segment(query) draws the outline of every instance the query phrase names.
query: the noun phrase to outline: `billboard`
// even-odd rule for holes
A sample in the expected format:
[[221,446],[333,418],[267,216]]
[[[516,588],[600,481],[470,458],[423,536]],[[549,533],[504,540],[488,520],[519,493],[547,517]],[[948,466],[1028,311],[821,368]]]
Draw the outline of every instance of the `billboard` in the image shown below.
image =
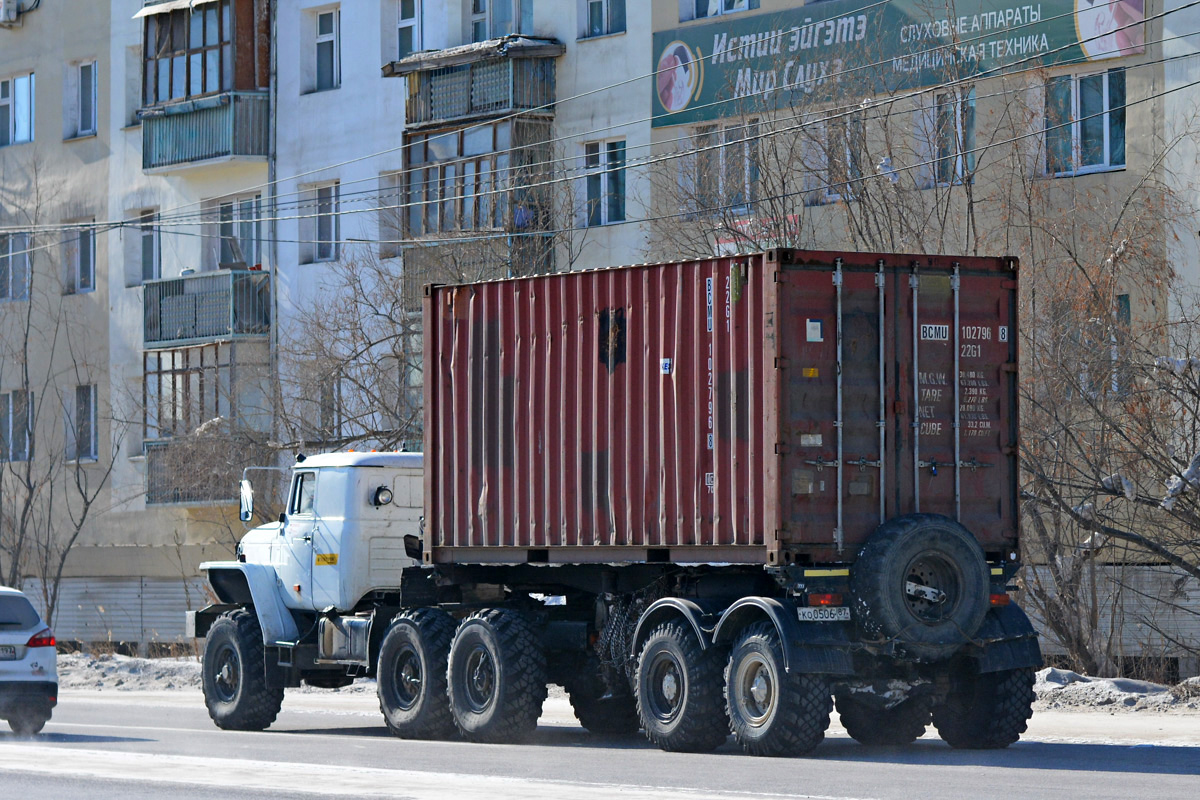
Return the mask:
[[927,87],[951,79],[1006,69],[1094,61],[1144,52],[1144,0],[1059,0],[1017,5],[1010,0],[894,0],[872,3],[867,0],[829,0],[780,12],[719,17],[713,22],[654,33],[653,127],[660,127],[728,117],[759,109],[816,102],[833,97],[849,84],[876,93]]

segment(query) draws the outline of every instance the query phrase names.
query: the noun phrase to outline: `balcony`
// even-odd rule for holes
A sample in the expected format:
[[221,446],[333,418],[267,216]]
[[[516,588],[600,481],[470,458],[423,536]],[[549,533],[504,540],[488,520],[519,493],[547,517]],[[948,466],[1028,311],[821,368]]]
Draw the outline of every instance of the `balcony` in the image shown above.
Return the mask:
[[555,58],[566,50],[558,41],[520,36],[509,37],[440,51],[419,53],[383,66],[384,77],[407,77],[406,127],[432,126],[537,109],[550,117],[555,97]]
[[268,272],[242,270],[221,270],[172,279],[147,282],[144,286],[144,345],[146,349],[170,348],[222,340],[265,338],[270,328],[270,282]]
[[241,92],[233,91],[210,97],[142,109],[143,153],[143,171],[164,173],[171,172],[208,161],[241,158],[265,160],[269,150],[269,98],[266,92]]

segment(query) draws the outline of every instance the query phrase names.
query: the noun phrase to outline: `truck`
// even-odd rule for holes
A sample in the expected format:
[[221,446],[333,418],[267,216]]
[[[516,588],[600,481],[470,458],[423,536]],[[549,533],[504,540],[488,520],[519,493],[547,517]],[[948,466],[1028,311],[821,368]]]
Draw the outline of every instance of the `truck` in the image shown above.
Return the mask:
[[[595,734],[643,734],[663,750],[705,752],[732,738],[751,755],[799,755],[821,743],[835,707],[848,734],[865,745],[901,745],[920,737],[931,723],[953,748],[1002,748],[1018,740],[1032,713],[1034,671],[1043,664],[1035,630],[1011,595],[1019,561],[1018,454],[1018,266],[1017,259],[809,251],[782,248],[759,253],[426,288],[423,299],[424,453],[347,452],[297,457],[279,521],[246,532],[234,561],[202,564],[219,603],[188,615],[191,634],[204,637],[203,692],[211,718],[223,729],[264,729],[274,721],[288,686],[344,686],[359,678],[375,678],[383,722],[398,737],[514,742],[534,731],[550,684],[562,685],[581,724]],[[242,518],[253,514],[253,486],[242,481]]]

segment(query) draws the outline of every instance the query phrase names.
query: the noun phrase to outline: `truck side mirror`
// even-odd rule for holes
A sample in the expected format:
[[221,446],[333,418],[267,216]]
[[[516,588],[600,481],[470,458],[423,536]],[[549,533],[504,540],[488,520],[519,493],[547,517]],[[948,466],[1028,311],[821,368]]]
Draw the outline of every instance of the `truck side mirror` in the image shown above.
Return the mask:
[[239,519],[243,522],[249,522],[253,516],[253,488],[249,480],[240,480],[240,504]]

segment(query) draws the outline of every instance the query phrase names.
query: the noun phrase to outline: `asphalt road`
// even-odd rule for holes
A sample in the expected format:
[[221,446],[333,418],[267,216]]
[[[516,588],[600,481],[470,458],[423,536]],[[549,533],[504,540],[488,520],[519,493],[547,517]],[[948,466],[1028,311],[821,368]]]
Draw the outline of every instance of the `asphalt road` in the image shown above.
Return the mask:
[[640,739],[595,738],[573,724],[564,699],[550,699],[535,739],[522,745],[478,745],[461,742],[414,742],[388,736],[368,695],[290,695],[276,724],[266,733],[223,732],[211,725],[197,691],[167,693],[67,692],[42,736],[24,740],[0,733],[0,796],[32,800],[44,798],[290,798],[309,796],[434,798],[460,800],[551,800],[609,798],[692,800],[791,797],[850,798],[1121,798],[1196,798],[1200,793],[1200,716],[1150,718],[1118,714],[1052,714],[1036,716],[1025,740],[1001,752],[954,751],[930,734],[909,747],[868,749],[852,741],[835,725],[814,755],[801,759],[764,759],[745,756],[730,742],[713,755],[664,754]]

